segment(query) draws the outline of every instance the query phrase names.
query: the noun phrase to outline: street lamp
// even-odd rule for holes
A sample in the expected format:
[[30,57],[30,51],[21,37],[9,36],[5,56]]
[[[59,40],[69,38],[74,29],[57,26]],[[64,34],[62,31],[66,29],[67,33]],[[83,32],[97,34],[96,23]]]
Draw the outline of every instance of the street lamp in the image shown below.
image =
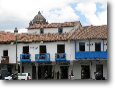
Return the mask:
[[16,68],[15,72],[16,76],[16,80],[18,80],[18,69],[17,56],[17,41],[18,31],[16,27],[14,31],[14,32],[16,39]]

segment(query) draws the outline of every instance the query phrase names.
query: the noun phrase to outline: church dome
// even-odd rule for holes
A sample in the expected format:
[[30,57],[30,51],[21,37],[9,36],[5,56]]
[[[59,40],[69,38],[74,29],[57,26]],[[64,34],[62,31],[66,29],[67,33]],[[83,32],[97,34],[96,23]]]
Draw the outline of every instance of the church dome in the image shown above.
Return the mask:
[[29,25],[30,23],[30,26],[34,24],[47,24],[49,23],[45,21],[47,20],[41,15],[40,10],[37,15],[36,15],[32,21],[30,21]]

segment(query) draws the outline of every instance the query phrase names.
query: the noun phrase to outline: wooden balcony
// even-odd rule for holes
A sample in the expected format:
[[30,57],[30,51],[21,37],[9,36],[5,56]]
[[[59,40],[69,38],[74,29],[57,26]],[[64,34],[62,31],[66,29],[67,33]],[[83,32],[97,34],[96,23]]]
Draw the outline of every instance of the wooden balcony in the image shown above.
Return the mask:
[[46,62],[50,61],[50,54],[48,53],[42,53],[38,54],[35,54],[35,61],[38,62]]
[[1,63],[8,64],[9,62],[9,56],[1,56]]
[[79,52],[76,52],[75,55],[75,59],[88,59],[86,58],[94,59],[92,58],[97,59],[95,58],[103,59],[107,59],[107,51],[89,51],[91,52],[87,51],[83,51]]
[[30,58],[31,54],[20,54],[20,62],[31,62],[31,56]]
[[55,61],[66,61],[66,53],[55,53]]

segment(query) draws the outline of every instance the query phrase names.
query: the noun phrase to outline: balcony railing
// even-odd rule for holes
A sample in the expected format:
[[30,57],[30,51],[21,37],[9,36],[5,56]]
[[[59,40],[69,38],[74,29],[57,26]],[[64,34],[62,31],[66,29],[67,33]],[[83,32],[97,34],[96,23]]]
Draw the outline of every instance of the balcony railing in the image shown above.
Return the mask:
[[66,53],[55,53],[55,61],[66,61]]
[[30,54],[20,54],[20,62],[31,62],[30,56],[32,55]]
[[3,63],[8,64],[9,62],[9,56],[1,56],[1,63]]
[[75,59],[88,59],[86,58],[94,59],[92,58],[96,59],[97,58],[102,59],[106,59],[107,57],[107,51],[101,51],[103,52],[99,51],[89,51],[91,52],[87,51],[83,51],[79,52],[76,52],[75,55]]
[[41,53],[39,54],[35,54],[35,61],[41,62],[45,62],[50,61],[50,54],[48,53]]

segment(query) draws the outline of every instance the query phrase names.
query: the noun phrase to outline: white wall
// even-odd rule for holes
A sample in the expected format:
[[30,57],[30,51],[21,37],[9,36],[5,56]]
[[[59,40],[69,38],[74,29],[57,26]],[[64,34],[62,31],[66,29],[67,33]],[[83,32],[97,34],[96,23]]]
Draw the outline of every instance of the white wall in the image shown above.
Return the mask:
[[[54,33],[58,33],[58,28],[44,28],[44,34],[51,33],[51,34]],[[40,34],[40,29],[30,29],[32,30],[28,30],[28,34]],[[73,27],[63,27],[63,33],[67,32],[65,33],[67,33],[71,30],[72,30]]]
[[[58,41],[54,42],[45,42],[42,44],[40,42],[34,43],[18,43],[17,48],[17,53],[18,61],[20,61],[20,54],[22,54],[23,50],[23,46],[29,46],[29,52],[31,55],[31,61],[35,61],[35,54],[39,54],[39,49],[41,44],[42,45],[46,45],[46,49],[47,53],[50,53],[50,61],[55,61],[55,53],[57,53],[57,45],[60,44],[65,44],[65,48],[66,58],[68,60],[75,60],[75,45],[74,41],[72,41],[69,43],[66,41]],[[10,63],[15,63],[16,61],[16,45],[14,44],[15,45],[7,44],[0,44],[0,56],[3,56],[3,50],[8,50],[9,62]],[[103,51],[103,40],[90,40],[90,43],[91,45],[93,42],[93,46],[90,46],[90,51],[95,51],[95,42],[101,42],[101,51]],[[89,41],[87,40],[80,40],[78,41],[77,42],[77,51],[79,51],[79,42],[85,42],[85,51],[89,51],[89,46],[86,45],[89,44]],[[108,45],[104,45],[104,49],[106,52],[107,47],[107,46]],[[107,43],[107,40],[105,40],[104,43],[105,44]],[[33,48],[30,47],[35,47]],[[1,63],[1,59],[0,61]]]
[[[55,61],[55,53],[57,53],[57,45],[60,44],[65,44],[65,47],[66,59],[69,60],[71,59],[71,56],[74,61],[74,58],[75,54],[76,53],[73,53],[74,56],[73,57],[72,57],[71,52],[71,51],[70,51],[71,47],[74,49],[74,46],[72,46],[73,44],[69,43],[66,41],[58,41],[56,42],[45,42],[41,44],[40,42],[36,43],[27,43],[29,44],[19,43],[18,45],[18,49],[17,47],[18,51],[17,54],[18,52],[17,56],[18,54],[18,61],[20,61],[20,54],[22,54],[23,50],[23,46],[29,46],[29,52],[31,55],[31,61],[35,61],[35,54],[39,54],[40,46],[41,45],[46,45],[46,49],[47,53],[50,53],[50,61]],[[72,52],[74,52],[76,51],[72,51]],[[33,47],[35,48],[30,48]],[[72,43],[74,43],[73,41]]]
[[[3,55],[3,50],[8,50],[9,62],[10,63],[15,63],[16,61],[16,45],[14,44],[15,45],[7,44],[0,44],[0,56],[4,56]],[[0,58],[0,64],[1,62],[1,57]]]

